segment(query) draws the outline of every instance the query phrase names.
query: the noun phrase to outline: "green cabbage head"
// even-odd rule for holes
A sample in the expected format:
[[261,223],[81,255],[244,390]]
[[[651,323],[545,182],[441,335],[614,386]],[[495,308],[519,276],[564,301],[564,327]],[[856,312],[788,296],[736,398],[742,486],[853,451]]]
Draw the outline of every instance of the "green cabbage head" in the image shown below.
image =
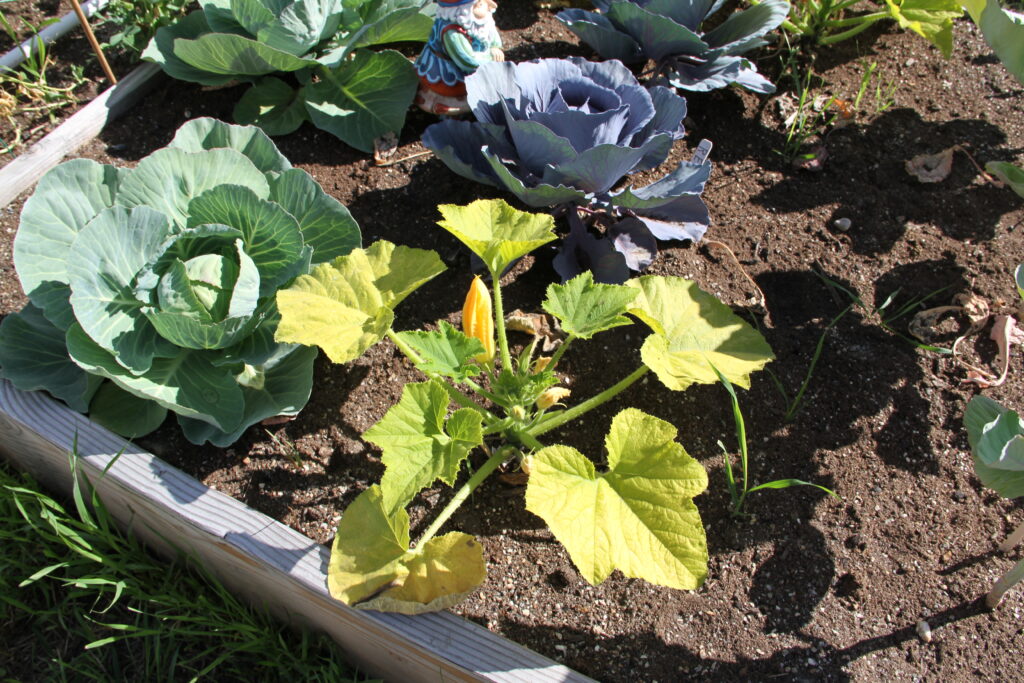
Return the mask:
[[345,207],[328,196],[305,171],[294,169],[259,128],[229,125],[212,119],[196,119],[182,126],[170,144],[141,160],[133,170],[80,159],[61,164],[45,175],[24,207],[14,245],[14,264],[30,302],[22,312],[7,316],[0,325],[0,373],[21,390],[44,389],[118,432],[136,437],[160,425],[168,410],[175,412],[187,439],[224,446],[234,442],[248,426],[271,416],[296,414],[310,397],[314,353],[302,347],[273,341],[277,323],[276,292],[316,265],[346,254],[360,244],[359,228]]

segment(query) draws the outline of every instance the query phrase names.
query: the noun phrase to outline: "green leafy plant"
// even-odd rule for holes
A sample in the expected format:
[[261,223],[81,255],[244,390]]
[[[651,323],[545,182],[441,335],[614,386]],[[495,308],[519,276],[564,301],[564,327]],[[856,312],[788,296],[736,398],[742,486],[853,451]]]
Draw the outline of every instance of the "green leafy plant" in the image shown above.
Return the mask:
[[[973,456],[975,471],[982,484],[1006,498],[1018,498],[1024,495],[1024,424],[1016,412],[1008,409],[988,397],[979,395],[971,399],[965,412],[964,419]],[[997,606],[1006,592],[1024,578],[1024,558],[998,580],[986,597],[986,603],[993,608]],[[1024,522],[1004,542],[998,549],[1002,552],[1010,552],[1024,537]]]
[[[26,134],[14,114],[44,116],[52,123],[58,111],[77,102],[75,91],[86,82],[83,65],[70,65],[70,84],[57,86],[51,83],[48,71],[53,65],[54,61],[48,47],[37,34],[47,23],[34,26],[23,21],[34,35],[35,49],[15,70],[0,66],[0,117],[6,119],[13,132],[13,139],[6,141],[0,149],[0,153],[8,153],[18,148]],[[21,42],[17,31],[6,17],[0,12],[0,29],[16,44]]]
[[881,3],[866,3],[873,11],[855,14],[851,10],[866,6],[859,0],[805,0],[792,4],[788,20],[782,23],[783,28],[817,45],[830,45],[856,36],[877,22],[888,20],[896,21],[902,29],[911,31],[926,39],[939,49],[947,59],[952,51],[952,22],[964,13],[959,0],[885,0]]
[[[253,609],[191,563],[154,557],[133,536],[121,534],[111,514],[79,471],[74,479],[73,494],[68,504],[51,498],[28,476],[15,474],[0,462],[0,616],[8,637],[0,648],[0,675],[5,680],[59,680],[101,681],[124,680],[246,680],[261,666],[282,680],[331,681],[361,680],[339,649],[325,637],[293,630],[262,611]],[[71,469],[77,471],[77,456],[71,456]]]
[[986,163],[985,170],[995,176],[1004,183],[1020,197],[1024,198],[1024,169],[1007,162],[1002,162],[995,161]]
[[1007,69],[1019,81],[1024,85],[1024,15],[1019,7],[1014,11],[1001,5],[999,0],[967,0],[962,4],[972,19],[980,28],[985,39]]
[[[733,515],[743,515],[743,507],[747,497],[751,493],[771,489],[780,489],[803,485],[817,488],[838,499],[834,491],[820,485],[793,478],[775,480],[752,486],[749,483],[749,455],[745,421],[739,404],[738,397],[734,388],[727,378],[719,373],[719,378],[731,398],[740,459],[740,472],[738,481],[734,473],[730,453],[721,441],[717,442],[723,452],[724,466],[728,487],[733,504]],[[801,394],[806,385],[801,386]]]
[[877,63],[862,62],[863,72],[857,93],[851,101],[835,96],[814,96],[815,90],[825,82],[810,69],[803,70],[797,66],[796,55],[791,53],[784,66],[784,71],[789,73],[796,98],[795,110],[786,120],[785,144],[781,150],[774,150],[788,162],[798,167],[819,170],[827,157],[826,140],[831,133],[855,121],[862,111],[866,95],[873,92],[874,100],[867,114],[880,114],[891,107],[896,86],[892,80],[883,84],[879,78],[872,92],[871,85],[877,70]]
[[158,427],[169,410],[175,412],[186,437],[196,443],[231,444],[251,424],[275,415],[295,415],[310,397],[314,350],[273,341],[277,318],[275,293],[317,264],[347,253],[360,242],[359,228],[345,207],[325,193],[306,172],[292,167],[260,129],[230,125],[211,119],[196,119],[182,126],[168,147],[156,151],[129,170],[81,159],[64,163],[45,175],[25,205],[13,246],[15,267],[30,303],[19,313],[6,316],[0,326],[0,365],[3,375],[21,390],[43,389],[125,436],[138,436]]
[[[363,437],[383,450],[384,477],[357,497],[343,514],[334,542],[328,578],[332,595],[358,607],[414,613],[445,608],[475,589],[487,575],[480,544],[457,530],[437,535],[459,505],[500,465],[519,466],[529,475],[525,506],[546,521],[587,581],[598,584],[614,570],[670,587],[694,590],[706,576],[707,546],[701,519],[692,499],[706,488],[707,475],[676,441],[677,429],[669,423],[630,407],[616,414],[606,435],[607,468],[601,471],[582,453],[569,445],[546,445],[541,437],[611,400],[650,372],[672,391],[724,379],[749,388],[749,375],[774,358],[764,338],[719,301],[682,277],[643,276],[619,285],[596,284],[589,271],[548,288],[542,309],[557,319],[567,337],[551,357],[536,357],[536,340],[514,355],[507,336],[500,277],[511,263],[555,238],[552,216],[519,212],[500,200],[480,200],[467,206],[441,205],[441,225],[479,257],[492,277],[493,293],[485,297],[482,282],[473,282],[463,313],[464,333],[442,321],[434,331],[394,331],[394,307],[416,288],[445,269],[436,253],[379,242],[319,266],[277,295],[281,318],[275,337],[282,342],[319,345],[335,363],[349,362],[386,337],[427,376],[427,381],[405,385],[401,399]],[[559,409],[568,394],[555,373],[560,360],[573,344],[632,321],[628,314],[651,329],[640,347],[641,365],[611,387],[568,409]],[[452,487],[458,483],[471,452],[479,448],[486,457],[412,545],[407,507],[420,491],[439,480]]]
[[[373,51],[365,48],[400,41],[426,41],[433,19],[422,10],[424,0],[297,0],[288,3],[271,0],[209,0],[198,10],[168,27],[160,28],[142,55],[145,60],[156,62],[172,77],[209,86],[221,86],[240,81],[255,83],[236,104],[234,115],[236,122],[257,125],[270,135],[293,133],[306,119],[360,151],[372,152],[374,139],[401,129],[419,83],[414,68],[407,58],[395,50]],[[290,74],[287,81],[275,74]]]
[[105,43],[107,47],[125,49],[132,53],[140,53],[154,36],[157,30],[183,18],[186,14],[191,3],[187,0],[113,0],[106,7],[103,13],[103,20],[118,27]]

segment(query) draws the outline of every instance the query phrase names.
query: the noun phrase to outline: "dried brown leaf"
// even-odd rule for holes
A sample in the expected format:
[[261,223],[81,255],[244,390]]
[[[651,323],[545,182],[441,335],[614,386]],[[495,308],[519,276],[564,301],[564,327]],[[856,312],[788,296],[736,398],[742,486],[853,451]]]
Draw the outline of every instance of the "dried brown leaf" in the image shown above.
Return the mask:
[[924,154],[918,155],[905,162],[905,168],[910,175],[915,176],[921,183],[935,183],[940,182],[948,177],[951,171],[954,152],[958,149],[956,145],[936,154]]

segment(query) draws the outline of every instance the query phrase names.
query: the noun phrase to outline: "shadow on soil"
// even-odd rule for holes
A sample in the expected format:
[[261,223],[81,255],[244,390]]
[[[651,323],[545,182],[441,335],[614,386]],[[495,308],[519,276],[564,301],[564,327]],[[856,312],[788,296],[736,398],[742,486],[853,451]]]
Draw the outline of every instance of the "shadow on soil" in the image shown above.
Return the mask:
[[[708,660],[698,652],[677,644],[667,644],[659,634],[650,632],[633,635],[598,638],[591,633],[572,629],[523,626],[506,619],[501,628],[512,640],[539,643],[550,643],[552,648],[544,654],[558,657],[570,667],[594,671],[594,657],[599,657],[604,644],[610,651],[630,653],[628,662],[615,662],[636,671],[643,678],[653,675],[672,676],[671,680],[711,680],[720,681],[781,679],[841,682],[856,680],[847,668],[850,663],[876,652],[892,648],[902,648],[914,651],[929,647],[920,641],[915,623],[878,637],[862,640],[845,647],[837,647],[831,643],[802,633],[795,634],[805,645],[781,649],[770,657],[760,658],[737,655],[736,661]],[[953,623],[988,613],[983,598],[965,602],[930,616],[927,621],[933,631]],[[671,661],[677,664],[676,672],[649,672],[650,657],[655,660]],[[556,643],[565,648],[564,654],[554,648]]]

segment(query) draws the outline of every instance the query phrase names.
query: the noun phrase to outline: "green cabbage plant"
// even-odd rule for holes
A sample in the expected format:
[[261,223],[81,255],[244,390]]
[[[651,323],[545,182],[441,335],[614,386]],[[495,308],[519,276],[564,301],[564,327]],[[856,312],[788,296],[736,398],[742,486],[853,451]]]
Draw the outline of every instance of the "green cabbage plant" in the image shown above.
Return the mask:
[[259,128],[228,125],[212,119],[196,119],[181,127],[171,143],[127,170],[82,159],[63,163],[46,174],[26,203],[14,242],[14,264],[30,304],[0,323],[0,372],[21,390],[43,389],[125,436],[138,436],[158,427],[170,409],[190,441],[225,446],[235,441],[248,426],[272,416],[297,414],[309,398],[315,350],[273,340],[278,318],[275,295],[315,265],[347,254],[360,243],[359,228],[345,207],[325,193],[305,171],[294,169]]
[[171,26],[161,28],[143,53],[143,59],[158,63],[171,77],[210,86],[223,86],[244,80],[255,84],[238,102],[233,113],[238,123],[258,125],[270,136],[291,133],[307,120],[364,153],[373,150],[373,139],[401,129],[419,81],[410,60],[395,50],[372,51],[364,48],[400,41],[425,41],[432,26],[432,17],[423,8],[426,0],[205,0],[199,9]]
[[[976,474],[983,484],[1005,498],[1024,498],[1024,423],[1016,412],[1008,409],[989,397],[979,395],[971,399],[965,412],[964,420],[973,457]],[[1024,579],[1024,558],[999,579],[986,598],[987,605],[993,608],[998,605],[1006,591]],[[1010,552],[1024,537],[1024,523],[999,546],[1002,552]]]
[[[493,299],[480,279],[473,280],[463,308],[462,332],[443,320],[435,330],[394,331],[394,308],[414,290],[445,269],[437,253],[379,242],[319,266],[276,295],[281,316],[276,335],[278,341],[317,345],[336,363],[349,362],[386,337],[426,376],[423,382],[406,384],[399,402],[362,436],[382,450],[383,479],[360,494],[344,512],[335,537],[327,577],[332,596],[357,607],[411,613],[442,609],[459,601],[484,581],[486,573],[481,544],[458,530],[438,535],[453,513],[500,464],[519,467],[529,475],[525,507],[545,521],[587,581],[597,585],[618,568],[624,575],[679,589],[695,589],[705,581],[708,556],[705,532],[693,498],[707,488],[706,470],[677,443],[677,429],[667,421],[628,407],[613,417],[605,438],[606,468],[570,445],[545,445],[544,436],[609,401],[651,372],[670,390],[683,390],[695,383],[716,383],[721,377],[747,389],[751,374],[774,358],[764,338],[722,303],[690,281],[677,277],[643,276],[619,285],[597,284],[589,271],[548,288],[542,308],[559,322],[566,338],[551,356],[538,355],[538,336],[514,356],[507,336],[499,276],[513,262],[556,238],[552,216],[520,212],[500,200],[480,200],[467,206],[441,205],[442,225],[481,259],[493,279]],[[562,411],[570,395],[556,374],[560,360],[573,345],[637,320],[645,327],[638,366],[605,390]],[[411,545],[409,506],[416,496],[439,480],[460,488]],[[468,466],[472,452],[481,451],[475,471]],[[606,374],[616,363],[611,359],[595,371]]]

